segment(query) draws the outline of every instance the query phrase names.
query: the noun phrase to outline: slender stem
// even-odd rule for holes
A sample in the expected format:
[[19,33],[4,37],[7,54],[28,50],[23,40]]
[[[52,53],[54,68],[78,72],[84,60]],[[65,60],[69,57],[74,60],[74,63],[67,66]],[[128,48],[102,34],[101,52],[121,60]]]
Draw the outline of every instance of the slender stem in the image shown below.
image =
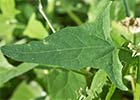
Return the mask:
[[126,12],[126,16],[129,17],[130,17],[130,13],[129,6],[127,0],[123,0],[124,2],[124,4]]
[[133,40],[135,46],[136,44],[136,34],[133,34]]
[[137,79],[136,81],[139,85],[140,83],[140,57],[138,58],[139,60],[139,65],[137,69]]
[[131,75],[130,83],[131,81],[132,90],[134,93],[135,89],[135,82],[133,77]]
[[131,53],[132,51],[124,47],[118,47],[118,49],[123,50],[124,50]]
[[45,14],[43,10],[43,7],[41,3],[41,0],[39,0],[39,7],[38,5],[39,9],[39,10],[41,14],[44,18],[48,24],[54,34],[56,32],[52,25]]
[[109,92],[108,92],[106,97],[105,100],[110,100],[112,96],[116,89],[115,85],[113,84],[112,84],[109,90]]
[[[137,72],[137,79],[136,81],[139,85],[140,83],[140,57],[138,57],[138,61]],[[137,37],[135,33],[133,36],[134,36],[134,45],[137,45],[136,40]]]
[[47,12],[49,13],[53,13],[54,10],[55,0],[47,0],[48,5],[47,6]]
[[73,21],[76,21],[74,22],[78,25],[81,25],[82,23],[82,21],[71,11],[67,10],[68,15],[70,16]]

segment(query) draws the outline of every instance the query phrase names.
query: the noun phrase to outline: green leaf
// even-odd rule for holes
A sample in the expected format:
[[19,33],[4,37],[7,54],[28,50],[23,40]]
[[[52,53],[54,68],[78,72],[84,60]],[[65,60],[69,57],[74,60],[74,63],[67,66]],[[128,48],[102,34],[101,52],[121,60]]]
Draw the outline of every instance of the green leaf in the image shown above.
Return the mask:
[[0,14],[0,36],[1,38],[7,40],[5,41],[10,41],[12,38],[12,33],[15,27],[17,22],[14,18],[15,16],[19,11],[15,9],[15,0],[0,0],[0,8],[2,12],[2,14]]
[[111,18],[117,20],[121,20],[125,18],[126,16],[125,8],[123,0],[114,0],[111,6]]
[[133,42],[133,34],[129,32],[127,28],[120,23],[118,23],[114,21],[112,21],[112,30],[110,34],[111,34],[111,37],[115,45],[119,47],[123,45],[126,41],[126,40],[129,41]]
[[75,73],[71,71],[66,71],[56,70],[52,70],[54,71],[50,72],[47,78],[48,82],[47,80],[48,84],[48,92],[50,96],[51,99],[54,100],[74,100],[78,99],[78,98],[80,95],[80,93],[79,93],[82,88],[84,90],[86,85],[86,81],[84,76],[77,73]]
[[83,6],[81,2],[79,1],[81,0],[57,0],[57,4],[59,4],[56,6],[59,6],[57,9],[58,12],[63,13],[69,11],[75,11],[80,12],[82,8],[83,11],[83,7],[78,7],[78,5]]
[[[98,16],[99,15],[101,14],[99,13],[103,13],[104,9],[108,8],[106,7],[111,5],[109,5],[110,1],[111,0],[92,0],[92,3],[90,3],[90,8],[88,12],[88,21],[90,22],[94,22],[95,20]],[[96,9],[96,10],[95,11],[95,9]]]
[[[5,20],[5,17],[1,16],[0,17],[0,37],[5,40],[9,42],[10,41],[12,40],[12,33],[14,29],[16,26],[16,24],[14,23],[12,24],[11,25],[9,20]],[[13,21],[14,21],[14,20],[13,19]]]
[[88,97],[84,100],[91,100],[97,98],[98,96],[102,91],[103,86],[106,84],[107,79],[107,75],[103,70],[99,70],[95,75],[92,81],[92,83],[90,89],[91,90],[88,90],[87,94],[88,92]]
[[0,68],[3,69],[11,69],[13,66],[10,64],[8,62],[5,58],[1,52],[0,50]]
[[129,7],[130,11],[130,13],[131,17],[134,17],[135,13],[136,1],[137,0],[127,0],[128,2]]
[[[121,20],[125,18],[127,14],[127,11],[126,10],[128,10],[129,14],[130,12],[130,17],[134,17],[135,7],[135,0],[114,0],[111,7],[111,18],[115,20]],[[126,9],[124,2],[124,1],[126,1],[127,8],[128,9]]]
[[[93,24],[86,24],[82,26],[76,27],[71,27],[63,29],[56,33],[49,36],[45,39],[42,41],[33,41],[28,44],[20,45],[13,45],[5,46],[1,48],[4,55],[5,55],[14,59],[18,61],[30,62],[34,63],[45,64],[54,67],[59,67],[63,68],[70,69],[78,70],[89,66],[94,68],[103,69],[108,75],[115,85],[119,88],[123,90],[124,90],[128,89],[123,85],[122,80],[122,76],[121,72],[122,66],[119,61],[118,54],[118,53],[111,40],[109,34],[110,30],[109,11],[109,6],[107,6],[97,17]],[[106,21],[104,20],[107,19]]]
[[2,13],[3,16],[7,19],[13,19],[17,13],[20,13],[18,12],[20,11],[16,10],[15,5],[15,0],[0,0],[0,6]]
[[36,66],[37,64],[24,63],[18,66],[19,67],[14,67],[8,63],[1,53],[0,54],[0,64],[1,62],[0,69],[0,86],[5,83],[11,79],[20,75],[30,70]]
[[25,35],[30,37],[31,38],[42,39],[48,36],[48,32],[46,30],[43,26],[41,22],[37,20],[36,21],[35,14],[31,14],[33,15],[31,16],[29,21],[27,27],[23,33]]
[[43,92],[41,87],[34,81],[30,82],[30,84],[27,84],[24,80],[16,89],[13,94],[11,98],[9,99],[12,100],[34,100],[40,97],[41,97],[41,93]]

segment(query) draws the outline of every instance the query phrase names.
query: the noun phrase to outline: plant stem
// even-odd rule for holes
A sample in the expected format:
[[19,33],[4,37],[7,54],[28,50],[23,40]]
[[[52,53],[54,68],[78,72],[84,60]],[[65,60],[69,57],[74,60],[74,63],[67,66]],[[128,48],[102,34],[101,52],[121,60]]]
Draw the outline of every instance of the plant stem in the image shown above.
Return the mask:
[[123,0],[126,12],[126,16],[129,17],[130,17],[130,13],[129,6],[127,0]]
[[73,18],[73,22],[74,20],[77,25],[81,25],[82,23],[82,21],[71,11],[67,10],[67,14],[71,17],[72,20]]
[[112,96],[116,89],[115,85],[113,84],[112,84],[109,90],[109,92],[108,92],[106,97],[105,100],[110,100]]
[[118,47],[118,49],[126,51],[131,53],[132,51],[124,47]]
[[138,58],[139,60],[139,65],[137,69],[137,79],[136,81],[139,85],[140,83],[140,57]]
[[131,81],[132,90],[134,93],[135,89],[135,82],[133,77],[131,75],[130,83]]
[[44,18],[48,24],[54,34],[56,32],[52,25],[45,14],[43,10],[43,7],[41,3],[41,0],[39,0],[39,7],[38,5],[39,9],[39,10],[41,14]]
[[47,6],[47,13],[50,13],[48,14],[53,13],[54,10],[55,0],[47,0],[48,5]]
[[[137,79],[136,81],[139,85],[140,83],[140,57],[138,57],[138,61],[137,72]],[[137,45],[136,40],[137,37],[135,33],[133,36],[135,37],[133,37],[134,39],[133,42],[134,40],[134,45]]]

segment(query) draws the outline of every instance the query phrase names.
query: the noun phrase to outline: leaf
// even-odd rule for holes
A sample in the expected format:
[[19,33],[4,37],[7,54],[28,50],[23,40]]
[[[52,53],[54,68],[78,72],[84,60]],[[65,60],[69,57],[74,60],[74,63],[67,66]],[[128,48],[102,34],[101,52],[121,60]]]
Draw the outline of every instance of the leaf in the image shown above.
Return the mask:
[[0,8],[2,12],[2,14],[0,14],[0,36],[1,38],[6,40],[7,41],[11,41],[12,39],[12,33],[15,27],[17,22],[14,18],[17,13],[19,13],[19,11],[15,9],[15,1],[13,0],[0,0]]
[[127,28],[125,27],[120,23],[118,23],[114,21],[112,21],[112,26],[111,37],[115,45],[119,47],[123,45],[126,41],[127,39],[127,41],[131,41],[132,43],[133,39],[133,34],[129,32]]
[[18,12],[20,11],[16,10],[15,5],[15,0],[0,0],[0,6],[2,13],[2,14],[5,18],[6,19],[13,19],[17,13],[20,13]]
[[121,72],[122,66],[119,61],[118,54],[118,53],[111,40],[108,32],[110,32],[110,22],[111,21],[107,20],[106,23],[104,19],[109,19],[109,4],[97,17],[93,24],[86,24],[82,26],[76,27],[71,27],[63,29],[58,32],[55,33],[57,34],[52,34],[42,41],[33,41],[28,44],[20,45],[13,45],[5,46],[1,48],[3,54],[15,60],[34,63],[45,64],[49,66],[55,67],[59,67],[69,69],[79,70],[86,67],[91,67],[95,68],[102,69],[106,72],[114,84],[119,88],[123,90],[124,90],[128,89],[123,85],[122,80],[122,76]]
[[99,95],[102,91],[103,86],[106,84],[107,79],[107,75],[103,70],[99,70],[95,75],[92,81],[92,83],[90,89],[91,90],[88,90],[87,94],[88,92],[88,97],[84,100],[90,100],[94,99],[98,97],[98,93]]
[[43,26],[42,23],[35,19],[35,14],[31,14],[33,15],[31,16],[29,21],[27,27],[23,33],[25,35],[30,37],[31,38],[42,39],[48,36],[48,32],[46,30]]
[[111,18],[117,20],[121,20],[125,18],[126,16],[125,8],[123,0],[115,0],[112,2],[111,9]]
[[[103,13],[104,9],[106,9],[106,8],[108,5],[110,0],[92,0],[92,3],[90,3],[90,8],[88,12],[88,21],[90,22],[94,22],[94,20],[98,17],[96,16],[101,15],[98,13]],[[95,9],[96,9],[96,10],[95,11]]]
[[[14,24],[10,24],[8,23],[9,21],[4,19],[4,17],[0,16],[0,37],[5,40],[7,41],[11,41],[12,39],[12,33],[16,25],[14,22]],[[7,22],[7,23],[6,24],[6,22]]]
[[6,59],[4,57],[2,53],[0,51],[0,68],[3,69],[1,68],[5,69],[9,69],[13,67],[12,65],[8,63]]
[[12,100],[34,100],[40,97],[41,97],[41,93],[43,92],[42,88],[38,85],[40,84],[38,84],[34,81],[30,82],[30,84],[29,84],[24,81],[23,81],[17,88],[14,92],[11,98],[9,99]]
[[83,7],[79,7],[78,8],[78,4],[80,4],[82,6],[82,4],[80,0],[58,0],[57,3],[58,1],[57,6],[60,6],[57,8],[58,12],[63,13],[69,11],[75,11],[80,12],[81,10],[80,9],[84,10],[83,9]]
[[127,0],[128,2],[130,13],[131,17],[134,17],[135,15],[135,10],[136,4],[136,0]]
[[79,95],[80,95],[79,93],[81,89],[85,89],[86,83],[85,77],[84,76],[77,73],[75,73],[71,71],[62,71],[54,70],[51,72],[50,73],[47,78],[48,82],[47,80],[48,84],[48,92],[50,96],[51,99],[54,100],[74,100],[78,99]]
[[38,64],[34,64],[24,63],[22,64],[17,67],[14,67],[8,63],[1,53],[0,54],[0,64],[1,62],[0,69],[0,86],[5,83],[11,79],[20,75],[30,70],[36,66]]
[[[111,7],[111,18],[117,20],[121,20],[125,18],[127,14],[126,15],[126,10],[124,2],[124,0],[114,0]],[[127,4],[127,9],[130,14],[130,17],[134,17],[135,7],[135,0],[125,0]]]

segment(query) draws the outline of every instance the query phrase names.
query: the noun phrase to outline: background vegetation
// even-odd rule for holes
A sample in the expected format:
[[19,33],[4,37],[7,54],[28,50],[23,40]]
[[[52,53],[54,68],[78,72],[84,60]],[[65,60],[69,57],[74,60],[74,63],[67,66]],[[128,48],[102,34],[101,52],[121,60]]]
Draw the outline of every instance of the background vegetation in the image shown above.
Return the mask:
[[[79,71],[63,69],[64,68],[55,68],[48,66],[29,63],[19,62],[5,56],[0,52],[0,99],[3,100],[9,99],[12,100],[31,100],[29,99],[38,100],[49,100],[50,98],[53,100],[87,100],[98,99],[115,100],[140,100],[140,93],[139,84],[140,80],[139,77],[140,73],[138,73],[139,67],[139,58],[134,56],[139,54],[139,50],[140,50],[138,45],[140,41],[140,19],[135,19],[140,17],[140,0],[112,0],[110,11],[111,26],[111,30],[110,35],[116,46],[122,45],[119,52],[119,58],[123,66],[122,72],[123,74],[123,82],[127,87],[129,91],[124,91],[119,89],[112,83],[103,70],[99,70],[91,68],[86,68]],[[0,0],[0,47],[11,44],[21,44],[28,43],[33,40],[37,41],[45,38],[52,34],[54,34],[48,24],[39,11],[39,0]],[[88,22],[94,22],[95,16],[100,10],[103,4],[105,0],[42,0],[43,10],[45,13],[56,32],[66,27],[73,26],[78,26]],[[136,33],[136,45],[130,44],[129,45],[130,41],[134,41],[132,35]]]

